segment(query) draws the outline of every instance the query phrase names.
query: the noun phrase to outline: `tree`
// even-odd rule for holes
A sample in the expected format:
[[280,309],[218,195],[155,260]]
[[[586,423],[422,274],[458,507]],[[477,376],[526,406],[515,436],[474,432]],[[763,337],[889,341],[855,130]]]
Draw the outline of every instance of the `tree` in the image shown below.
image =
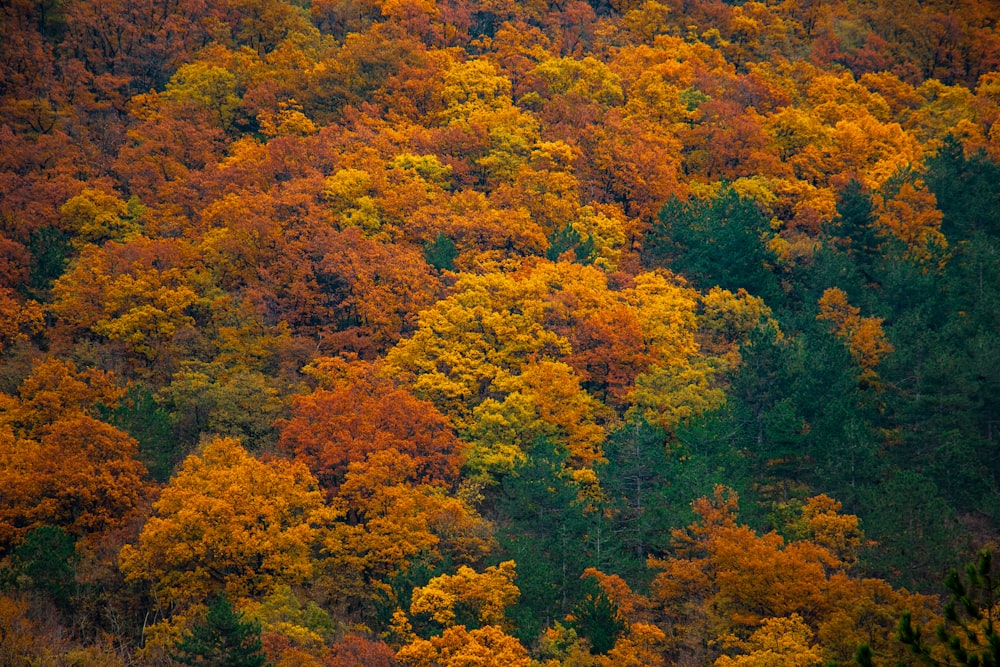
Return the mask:
[[432,401],[460,429],[470,426],[472,410],[487,397],[496,383],[515,376],[533,355],[542,360],[568,351],[568,344],[564,338],[546,329],[541,321],[543,305],[539,298],[543,284],[506,274],[494,273],[480,276],[466,275],[456,284],[453,294],[421,313],[419,327],[412,337],[402,341],[387,356],[387,369],[397,373],[411,386],[418,397]]
[[13,291],[5,287],[0,287],[0,354],[16,343],[28,340],[30,336],[39,333],[43,328],[43,312],[38,303],[32,300],[23,301],[17,298]]
[[0,547],[8,546],[32,529],[46,524],[60,526],[77,536],[121,526],[145,494],[145,467],[135,459],[137,452],[137,442],[119,429],[84,415],[74,415],[61,418],[42,428],[39,438],[19,438],[0,427],[0,522]]
[[719,657],[715,662],[715,667],[818,667],[824,663],[822,653],[813,642],[813,632],[797,613],[787,617],[767,619],[760,628],[754,631],[748,640],[743,641],[733,637],[726,642],[727,646],[740,648],[744,653],[731,657],[727,655]]
[[[718,486],[712,499],[702,497],[692,505],[700,518],[686,529],[673,531],[673,548],[670,557],[650,559],[650,567],[660,571],[652,581],[650,598],[677,633],[677,647],[703,665],[723,657],[719,650],[725,642],[753,653],[784,645],[789,655],[766,664],[795,664],[799,658],[807,665],[852,661],[858,645],[878,636],[880,642],[871,649],[879,657],[902,659],[900,647],[887,641],[896,618],[908,607],[923,619],[931,618],[929,598],[892,589],[885,581],[850,577],[847,564],[823,542],[843,553],[839,545],[857,536],[855,520],[841,520],[826,498],[815,500],[804,515],[818,539],[807,533],[802,539],[786,540],[775,533],[760,534],[736,522],[737,497],[730,491]],[[755,664],[750,656],[732,656],[735,661],[715,664]]]
[[413,458],[390,448],[369,453],[365,459],[350,463],[334,503],[345,511],[345,521],[337,524],[324,539],[323,548],[326,554],[313,581],[314,587],[347,612],[360,613],[381,623],[389,621],[378,614],[394,609],[407,597],[414,586],[426,583],[426,572],[454,564],[466,565],[479,562],[493,547],[492,528],[463,498],[449,494],[443,486],[417,482],[417,465]]
[[739,101],[716,98],[703,101],[694,113],[700,122],[689,128],[680,129],[679,134],[686,142],[685,171],[701,174],[712,181],[723,179],[730,180],[760,174],[776,175],[789,172],[788,164],[778,160],[768,144],[768,139],[763,128],[763,118],[752,106],[748,108]]
[[33,660],[44,661],[53,659],[53,653],[62,648],[51,632],[47,632],[42,622],[31,617],[31,606],[26,599],[5,594],[0,594],[0,661],[7,665],[23,664],[25,660]]
[[41,526],[29,532],[13,552],[12,565],[12,573],[19,585],[38,591],[49,596],[61,610],[67,610],[75,588],[76,561],[75,540],[66,530],[55,526]]
[[943,216],[941,231],[951,243],[972,237],[976,231],[997,235],[996,219],[991,212],[996,210],[1000,199],[1000,166],[983,153],[977,153],[967,158],[959,140],[949,133],[935,155],[928,158],[925,180],[929,188],[934,194]]
[[620,303],[603,305],[598,308],[581,309],[576,312],[569,311],[567,302],[568,318],[564,329],[574,349],[565,361],[574,368],[581,377],[581,384],[588,392],[612,406],[622,409],[629,404],[630,394],[637,376],[647,370],[656,357],[648,345],[643,329],[644,312],[630,304]]
[[448,238],[443,232],[438,232],[438,234],[433,242],[428,242],[424,244],[424,255],[426,260],[429,265],[440,271],[446,270],[450,271],[454,269],[454,261],[458,254],[455,243]]
[[165,87],[164,99],[174,102],[188,102],[203,106],[211,111],[219,127],[226,131],[232,130],[235,120],[235,115],[241,101],[236,93],[237,83],[236,77],[226,69],[202,62],[192,62],[181,66],[173,75]]
[[183,609],[221,591],[236,599],[258,595],[270,590],[276,583],[300,583],[312,575],[316,567],[314,557],[333,522],[342,515],[342,510],[327,506],[314,478],[303,465],[280,460],[264,463],[252,457],[234,438],[216,438],[205,444],[200,454],[188,456],[153,506],[154,515],[145,523],[136,543],[121,548],[120,567],[128,580],[149,582],[160,603],[167,608]]
[[91,334],[119,344],[137,360],[167,362],[183,351],[174,344],[179,334],[192,329],[197,323],[193,316],[199,301],[198,284],[191,281],[195,276],[189,272],[192,249],[185,243],[175,239],[160,241],[137,237],[122,243],[110,241],[101,246],[87,245],[53,287],[53,301],[49,311],[56,316],[64,332],[71,340]]
[[949,567],[960,533],[955,510],[942,497],[934,480],[918,470],[902,468],[894,471],[887,479],[870,482],[859,490],[859,505],[868,509],[863,513],[867,534],[880,545],[878,549],[866,549],[861,555],[867,569],[882,577],[915,589],[924,588]]
[[413,590],[410,607],[411,621],[421,615],[433,622],[434,626],[445,628],[460,624],[470,628],[486,625],[506,626],[505,614],[506,608],[516,602],[520,592],[514,582],[516,565],[514,561],[505,561],[496,566],[486,568],[481,574],[466,566],[461,566],[454,575],[445,574],[432,578],[427,585]]
[[556,231],[549,239],[550,245],[545,257],[551,261],[558,261],[565,253],[572,251],[574,260],[585,265],[593,262],[594,248],[593,238],[583,238],[577,230],[568,222],[564,227]]
[[137,459],[137,442],[126,433],[98,419],[102,406],[115,406],[124,392],[115,385],[113,375],[94,369],[78,370],[75,364],[49,358],[37,363],[21,384],[18,398],[0,395],[0,550],[18,541],[30,530],[45,525],[62,527],[77,537],[122,526],[146,493],[146,468]]
[[947,246],[947,240],[940,231],[943,215],[937,207],[936,196],[919,180],[907,180],[898,187],[898,191],[886,197],[879,208],[878,223],[889,231],[904,247],[904,257],[914,262],[930,264],[940,258]]
[[504,633],[500,627],[489,625],[469,631],[464,626],[458,625],[447,628],[441,635],[428,640],[418,639],[400,649],[397,653],[397,659],[404,665],[413,667],[528,667],[530,663],[528,653],[518,640]]
[[636,419],[611,433],[604,445],[606,461],[596,468],[606,500],[606,512],[612,523],[613,534],[607,537],[618,551],[614,560],[617,571],[623,572],[635,567],[644,568],[647,556],[660,551],[666,544],[672,516],[670,461],[673,455],[668,449],[666,432],[642,419]]
[[877,385],[878,378],[875,369],[885,355],[892,353],[895,348],[887,339],[882,327],[882,318],[860,316],[860,309],[852,306],[848,303],[846,293],[838,288],[830,288],[825,291],[818,304],[820,312],[816,319],[828,321],[833,325],[835,334],[847,342],[852,356],[861,368],[860,382],[870,385]]
[[395,659],[395,652],[384,642],[372,639],[357,633],[350,633],[339,640],[331,648],[332,655],[325,659],[325,664],[331,667],[357,667],[361,665],[368,667],[399,667]]
[[852,259],[869,283],[877,283],[876,269],[882,254],[881,245],[888,230],[876,223],[876,212],[870,195],[860,181],[852,178],[837,194],[837,216],[828,229],[835,238],[835,243]]
[[49,357],[35,363],[29,376],[22,381],[18,390],[19,401],[9,403],[6,410],[0,415],[0,422],[10,425],[18,435],[33,438],[40,437],[44,429],[60,419],[83,415],[97,418],[101,406],[116,406],[124,391],[116,385],[114,375],[95,368],[80,369],[71,361]]
[[546,437],[565,446],[569,457],[567,463],[574,468],[588,468],[601,459],[600,445],[605,431],[599,421],[602,412],[600,404],[581,388],[577,377],[572,368],[562,362],[543,361],[526,364],[516,378],[504,378],[495,383],[495,388],[505,394],[503,401],[487,397],[473,412],[473,422],[467,432],[468,438],[473,444],[466,464],[470,472],[503,475],[524,459],[536,440]]
[[363,237],[360,229],[349,228],[340,233],[330,232],[320,235],[314,251],[323,255],[317,266],[317,281],[336,291],[340,298],[334,310],[340,329],[353,330],[370,341],[380,353],[416,327],[418,313],[433,304],[437,295],[438,279],[418,249],[402,244],[388,244]]
[[984,667],[1000,664],[1000,636],[997,631],[997,603],[1000,592],[1000,583],[995,576],[992,550],[983,549],[975,562],[965,566],[965,580],[954,567],[944,579],[952,597],[944,609],[944,622],[936,628],[935,635],[943,648],[926,643],[920,625],[913,626],[912,613],[908,611],[901,616],[898,631],[899,640],[927,664]]
[[38,295],[44,294],[49,288],[52,282],[62,274],[65,267],[70,249],[69,234],[55,226],[45,226],[32,231],[27,242],[27,246],[32,258],[29,268],[28,284],[33,294]]
[[310,467],[325,488],[335,490],[343,480],[350,464],[363,462],[368,454],[391,448],[412,458],[418,463],[417,481],[451,485],[457,480],[459,467],[463,461],[465,446],[456,436],[448,419],[429,402],[421,400],[389,378],[380,376],[378,367],[359,364],[349,366],[334,359],[319,359],[314,364],[315,372],[329,388],[322,387],[293,399],[290,418],[281,422],[280,447]]
[[592,654],[599,655],[605,654],[615,647],[616,642],[626,631],[627,625],[618,612],[617,606],[602,592],[598,590],[596,586],[592,586],[592,590],[575,605],[572,611],[572,626],[581,637],[587,639]]
[[503,520],[498,526],[497,537],[503,556],[517,563],[518,581],[521,597],[507,614],[515,621],[514,634],[526,642],[532,640],[541,630],[569,614],[579,598],[583,585],[580,578],[586,566],[611,561],[615,546],[598,508],[590,505],[585,496],[587,489],[595,490],[594,480],[581,475],[579,483],[567,468],[565,448],[545,438],[537,440],[527,452],[528,456],[508,474],[501,477],[493,504]]
[[648,267],[669,267],[690,278],[703,288],[717,286],[734,292],[741,289],[772,303],[781,296],[777,281],[772,269],[776,258],[765,241],[770,232],[769,222],[753,200],[742,197],[733,187],[726,187],[706,200],[693,199],[686,202],[673,198],[662,208],[658,220],[644,239],[643,260]]
[[183,454],[182,444],[174,434],[169,413],[159,405],[149,387],[141,384],[132,384],[114,409],[105,407],[101,416],[109,423],[131,435],[138,443],[138,458],[146,467],[155,482],[166,483]]
[[88,188],[65,203],[60,210],[64,222],[74,233],[74,245],[81,248],[88,244],[100,244],[109,240],[120,241],[139,233],[140,228],[135,219],[138,212],[135,207],[111,194],[95,189]]
[[262,643],[269,658],[279,658],[283,648],[318,657],[325,653],[326,644],[333,636],[336,628],[332,617],[314,601],[300,602],[300,597],[288,584],[278,584],[270,595],[260,601],[247,602],[241,609],[248,620],[259,622]]
[[145,202],[158,203],[172,196],[176,198],[173,204],[192,205],[191,179],[209,164],[216,163],[224,145],[224,133],[213,117],[210,109],[189,103],[174,102],[158,94],[138,95],[133,99],[131,109],[138,122],[127,133],[127,140],[119,152],[116,167],[129,192]]
[[203,619],[196,621],[176,646],[172,657],[183,664],[195,667],[266,667],[266,658],[262,651],[259,623],[244,620],[243,615],[233,608],[227,597],[221,595],[211,602]]
[[[507,190],[488,199],[482,192],[469,188],[451,193],[437,202],[427,204],[404,214],[397,214],[400,228],[409,236],[424,243],[434,240],[438,233],[443,233],[455,243],[456,254],[454,264],[456,270],[479,273],[490,268],[499,268],[512,265],[518,258],[542,254],[547,244],[545,234],[538,220],[519,202],[510,201]],[[393,208],[400,208],[400,204],[407,204],[412,208],[413,197],[407,197],[407,189],[398,187],[384,194],[382,202],[401,200]]]

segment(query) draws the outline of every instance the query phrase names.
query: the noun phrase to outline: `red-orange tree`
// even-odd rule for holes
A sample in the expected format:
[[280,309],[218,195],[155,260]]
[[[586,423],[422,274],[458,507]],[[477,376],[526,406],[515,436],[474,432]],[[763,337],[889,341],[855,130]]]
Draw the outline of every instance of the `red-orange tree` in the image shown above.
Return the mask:
[[324,487],[333,490],[342,482],[350,464],[363,462],[370,453],[391,449],[413,458],[417,465],[416,479],[421,482],[452,484],[457,481],[458,469],[463,459],[464,446],[455,435],[448,419],[429,402],[418,399],[391,379],[379,376],[375,367],[361,362],[352,366],[330,359],[315,366],[343,374],[338,378],[330,374],[325,375],[328,387],[321,386],[312,392],[293,398],[291,417],[282,424],[280,447],[308,465]]

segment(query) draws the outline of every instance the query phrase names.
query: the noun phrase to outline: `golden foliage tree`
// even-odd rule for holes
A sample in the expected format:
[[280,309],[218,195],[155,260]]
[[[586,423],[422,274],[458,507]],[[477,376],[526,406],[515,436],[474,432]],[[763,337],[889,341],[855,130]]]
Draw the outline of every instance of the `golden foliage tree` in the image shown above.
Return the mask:
[[122,548],[119,565],[128,580],[147,582],[164,609],[182,608],[224,591],[233,600],[266,594],[278,583],[299,584],[315,573],[315,556],[331,524],[344,513],[326,504],[314,478],[303,465],[279,460],[267,463],[254,459],[234,438],[217,438],[207,443],[199,454],[188,456],[153,506],[153,512],[135,543]]

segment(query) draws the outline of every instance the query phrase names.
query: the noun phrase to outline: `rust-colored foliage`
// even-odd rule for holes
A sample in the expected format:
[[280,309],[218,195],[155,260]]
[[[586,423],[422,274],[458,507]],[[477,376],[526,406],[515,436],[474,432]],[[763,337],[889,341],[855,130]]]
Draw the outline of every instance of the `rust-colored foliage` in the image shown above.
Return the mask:
[[429,402],[421,400],[389,378],[380,376],[375,367],[361,363],[351,367],[340,367],[343,377],[330,379],[328,387],[320,386],[314,392],[294,398],[290,418],[281,426],[280,447],[308,465],[327,489],[333,491],[341,484],[350,464],[363,462],[369,454],[390,449],[411,457],[417,464],[414,481],[452,485],[456,482],[465,447],[456,437],[448,419]]
[[21,385],[18,398],[0,394],[0,497],[0,545],[8,548],[33,528],[46,524],[62,526],[75,535],[80,536],[122,526],[146,493],[145,468],[137,459],[138,444],[131,436],[93,416],[99,404],[114,405],[122,393],[107,374],[91,369],[80,371],[71,363],[50,359],[36,365],[32,374]]
[[398,664],[395,660],[394,651],[383,642],[374,640],[359,634],[352,633],[345,636],[333,645],[330,656],[324,660],[325,667],[355,667],[362,665],[373,667],[393,667]]
[[36,439],[16,438],[9,430],[0,434],[0,479],[3,501],[0,511],[0,545],[9,546],[33,528],[46,524],[63,526],[72,533],[81,535],[120,526],[138,505],[145,491],[145,467],[134,458],[138,452],[136,441],[118,429],[85,415],[78,414],[61,418],[41,428]]

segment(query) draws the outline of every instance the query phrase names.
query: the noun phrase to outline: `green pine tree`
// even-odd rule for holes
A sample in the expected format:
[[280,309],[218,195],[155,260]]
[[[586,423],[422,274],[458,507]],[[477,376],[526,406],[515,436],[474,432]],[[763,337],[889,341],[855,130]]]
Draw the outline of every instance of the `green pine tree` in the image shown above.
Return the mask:
[[770,221],[752,199],[742,197],[728,185],[710,199],[692,199],[685,202],[675,198],[665,204],[653,226],[645,237],[642,258],[644,265],[649,268],[667,267],[682,274],[704,289],[716,285],[733,291],[742,288],[772,304],[779,302],[783,295],[772,269],[777,258],[763,240],[770,232]]
[[212,602],[204,618],[196,623],[177,646],[173,658],[183,664],[198,667],[266,667],[266,658],[262,652],[259,622],[244,620],[242,614],[233,608],[226,596],[220,596]]
[[999,232],[996,213],[1000,200],[1000,165],[981,150],[967,159],[960,140],[949,134],[936,154],[927,160],[926,183],[937,198],[938,207],[944,215],[941,228],[952,246],[958,242],[975,236],[977,232],[997,236]]
[[66,266],[70,252],[70,235],[56,227],[47,226],[39,228],[31,233],[28,242],[27,247],[32,259],[29,265],[29,277],[25,292],[34,298],[45,298],[52,282],[62,274]]
[[433,242],[428,242],[424,244],[424,251],[425,261],[431,266],[440,271],[445,270],[449,271],[454,270],[454,260],[458,257],[458,253],[455,243],[440,231]]
[[602,655],[607,653],[614,647],[616,640],[627,630],[627,624],[619,614],[617,606],[594,584],[592,580],[588,580],[590,584],[590,591],[573,609],[572,614],[573,618],[572,627],[577,631],[578,635],[589,640],[591,653],[595,655]]
[[837,194],[837,217],[827,231],[836,237],[836,243],[854,262],[868,283],[877,283],[876,270],[882,255],[881,248],[883,241],[882,232],[876,224],[874,206],[870,195],[859,181],[852,179]]
[[602,522],[599,513],[590,511],[579,499],[579,488],[568,473],[566,448],[542,437],[532,447],[527,461],[501,480],[494,506],[499,519],[497,533],[501,549],[500,559],[513,558],[518,567],[517,583],[521,593],[518,603],[506,612],[515,624],[517,636],[526,643],[534,640],[545,627],[564,618],[580,598],[583,584],[580,577],[588,566],[602,566],[601,550],[609,551],[609,547],[602,544]]
[[964,579],[954,567],[945,579],[945,584],[951,593],[951,599],[944,609],[945,622],[936,629],[936,639],[947,647],[948,655],[942,660],[933,653],[924,638],[921,628],[913,625],[910,613],[905,613],[899,623],[898,637],[900,641],[910,647],[913,653],[929,665],[955,665],[963,667],[994,667],[1000,663],[1000,636],[997,632],[997,602],[1000,595],[1000,585],[992,564],[992,553],[988,550],[982,550],[975,563],[966,564]]
[[552,234],[549,239],[550,245],[545,257],[551,261],[556,261],[567,251],[572,249],[576,263],[587,264],[592,263],[596,255],[594,242],[592,237],[583,238],[577,230],[569,223]]
[[172,423],[169,412],[159,405],[151,389],[143,384],[136,383],[129,386],[125,396],[113,410],[104,408],[99,413],[102,419],[126,432],[138,441],[140,459],[146,466],[152,478],[158,482],[166,482],[170,477],[176,464],[182,459],[185,453],[182,443],[174,436]]
[[74,538],[61,527],[44,525],[30,531],[13,552],[11,572],[19,587],[32,589],[49,596],[61,610],[68,611],[76,585],[76,555]]

